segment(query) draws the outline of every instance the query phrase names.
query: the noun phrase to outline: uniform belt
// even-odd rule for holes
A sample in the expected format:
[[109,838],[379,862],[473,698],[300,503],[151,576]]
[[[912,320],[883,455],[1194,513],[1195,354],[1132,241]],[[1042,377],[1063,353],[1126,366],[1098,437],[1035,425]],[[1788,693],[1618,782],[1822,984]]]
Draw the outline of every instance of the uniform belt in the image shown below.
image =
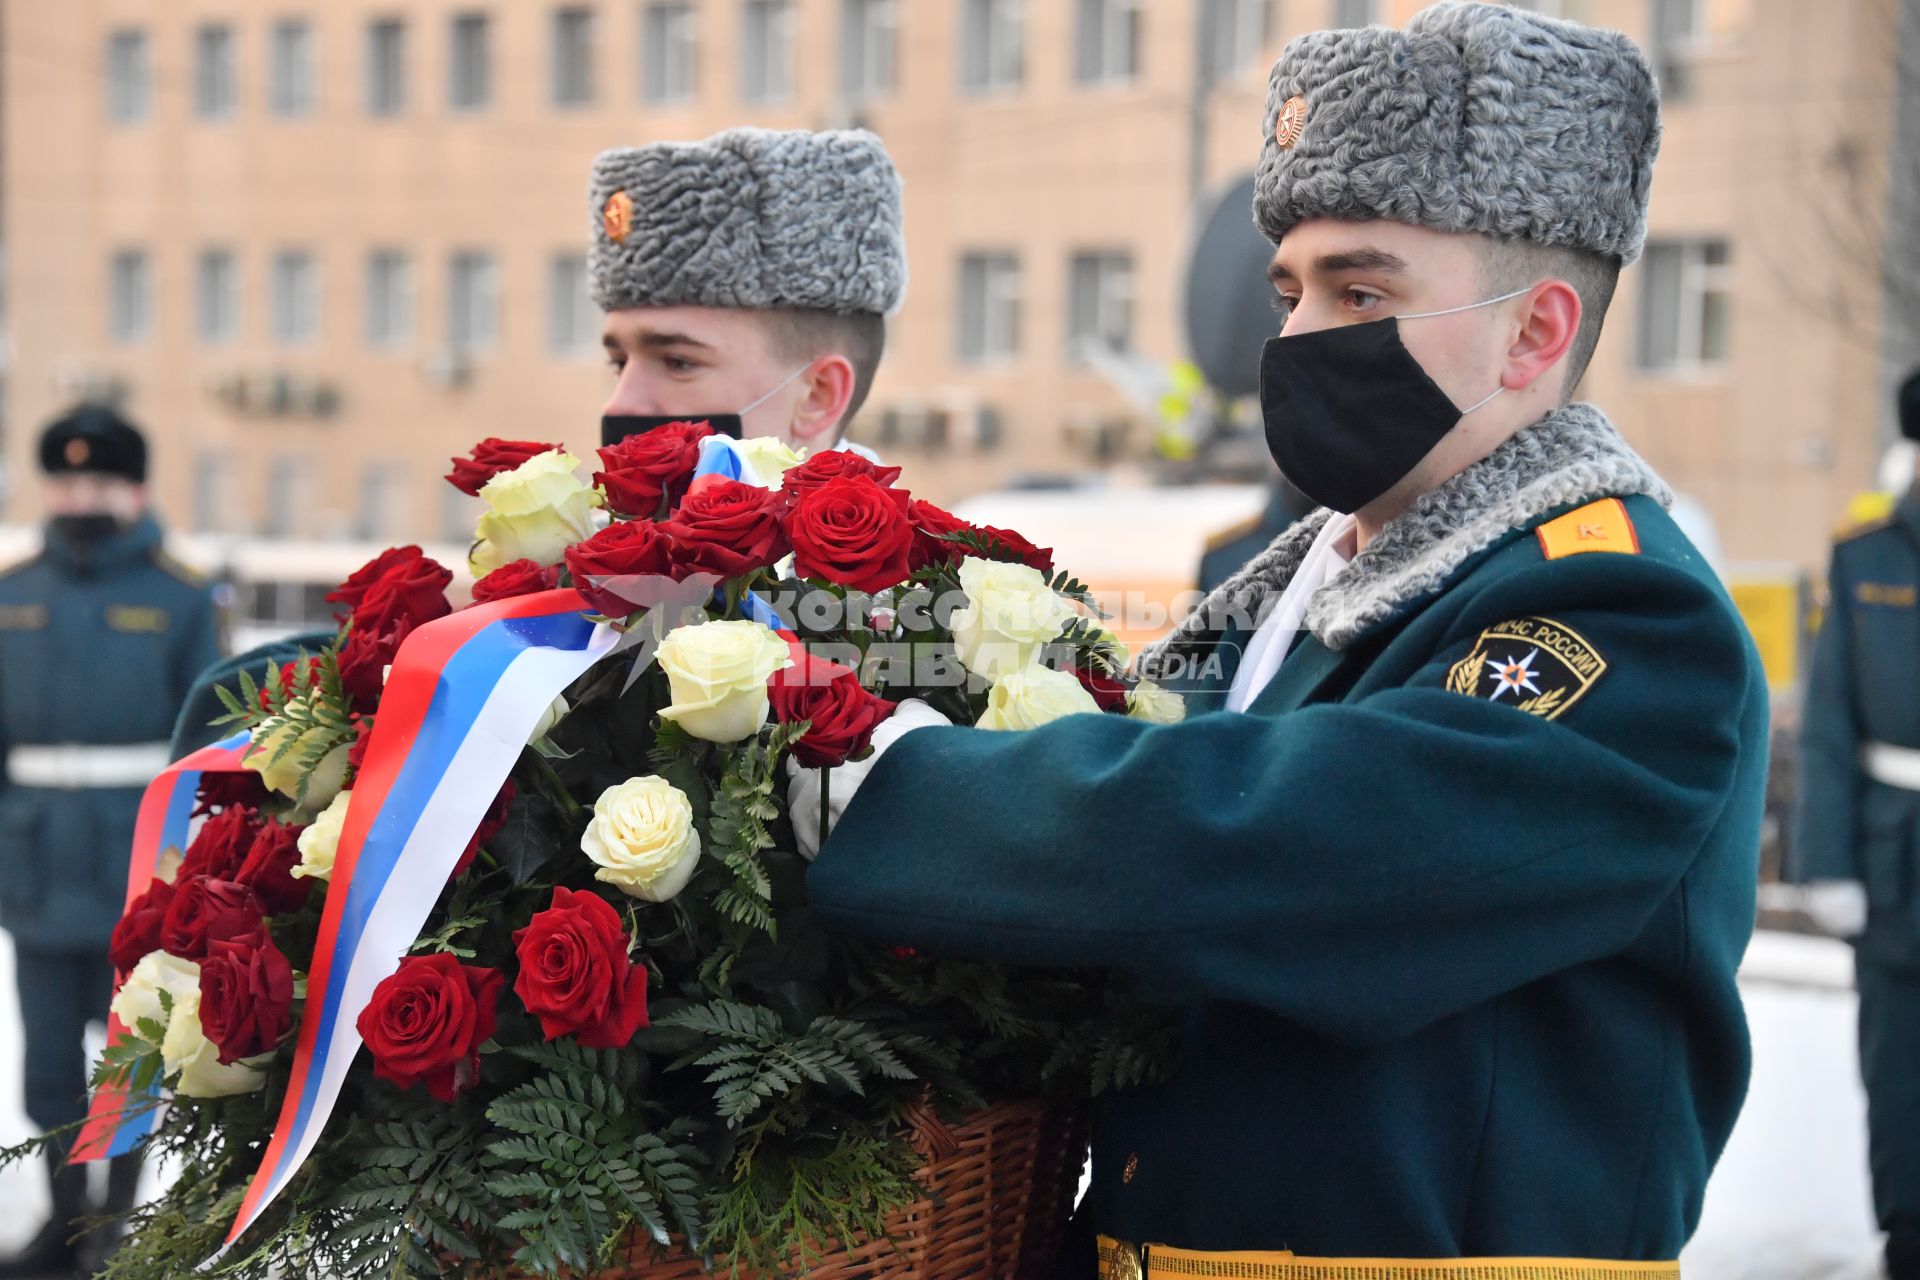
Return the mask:
[[6,752],[7,779],[19,786],[74,790],[143,787],[171,763],[170,746],[166,741],[106,746],[77,744],[18,746]]
[[1302,1257],[1289,1252],[1205,1252],[1154,1245],[1139,1248],[1102,1235],[1098,1240],[1100,1280],[1172,1280],[1177,1277],[1217,1277],[1232,1280],[1678,1280],[1679,1262],[1630,1262],[1561,1258],[1518,1257],[1419,1259]]
[[1920,791],[1920,750],[1878,742],[1869,742],[1862,748],[1861,761],[1865,773],[1876,782],[1908,790]]

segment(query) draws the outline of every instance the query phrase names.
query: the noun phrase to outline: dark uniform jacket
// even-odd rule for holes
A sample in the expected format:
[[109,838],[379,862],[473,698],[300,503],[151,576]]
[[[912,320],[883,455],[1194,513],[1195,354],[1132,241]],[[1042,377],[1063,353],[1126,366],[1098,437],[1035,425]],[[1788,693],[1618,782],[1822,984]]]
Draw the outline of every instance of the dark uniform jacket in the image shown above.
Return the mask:
[[1269,499],[1259,514],[1215,533],[1207,539],[1198,570],[1198,588],[1204,594],[1220,586],[1257,554],[1265,549],[1292,524],[1310,511],[1311,505],[1288,486],[1276,483],[1269,485]]
[[[1590,407],[1554,413],[1391,523],[1311,604],[1310,629],[1245,714],[1219,709],[1250,627],[1190,618],[1145,665],[1171,677],[1180,661],[1217,659],[1176,726],[1084,714],[1018,733],[930,727],[907,735],[881,757],[809,873],[811,902],[834,926],[881,941],[1039,965],[1111,967],[1181,1011],[1184,1061],[1170,1084],[1110,1094],[1096,1117],[1090,1228],[1133,1243],[1349,1257],[1550,1256],[1640,1260],[1675,1258],[1697,1222],[1706,1183],[1744,1097],[1750,1050],[1734,973],[1752,929],[1767,744],[1767,692],[1758,657],[1719,581],[1662,509],[1666,488]],[[1208,601],[1272,604],[1327,516],[1309,517]]]
[[[219,627],[214,599],[206,583],[164,554],[159,526],[150,518],[96,546],[71,543],[50,533],[44,552],[0,575],[0,753],[19,747],[68,744],[111,745],[165,742],[194,675],[220,655]],[[63,950],[103,948],[123,908],[134,821],[143,786],[79,790],[22,786],[8,781],[0,791],[0,921],[22,946]]]
[[1920,750],[1920,489],[1914,490],[1887,517],[1844,534],[1834,548],[1830,574],[1830,601],[1814,649],[1803,718],[1801,782],[1789,877],[1798,880],[1852,880],[1864,883],[1870,904],[1867,931],[1858,942],[1864,954],[1889,963],[1920,967],[1920,792],[1873,780],[1862,768],[1861,751],[1870,742]]

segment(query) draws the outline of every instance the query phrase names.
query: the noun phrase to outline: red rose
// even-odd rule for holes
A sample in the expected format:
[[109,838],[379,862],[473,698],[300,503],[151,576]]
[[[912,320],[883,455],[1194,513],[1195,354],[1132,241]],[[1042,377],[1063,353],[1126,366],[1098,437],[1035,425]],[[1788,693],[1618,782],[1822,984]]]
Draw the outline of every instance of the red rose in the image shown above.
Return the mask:
[[[258,814],[245,807],[231,806],[204,822],[185,852],[176,882],[181,883],[196,877],[223,880],[232,880],[247,856],[261,823]],[[259,774],[249,771],[249,776],[258,778]]]
[[[321,665],[318,657],[308,656],[303,665],[299,659],[282,664],[279,675],[279,686],[282,697],[288,699],[307,692],[320,683],[321,675]],[[259,693],[259,704],[263,713],[270,710],[270,682],[261,686]]]
[[663,525],[638,520],[615,522],[585,541],[568,548],[564,559],[574,585],[592,609],[618,620],[658,602],[669,582],[677,575],[674,541]]
[[219,1062],[226,1065],[273,1049],[292,1027],[293,975],[289,961],[272,942],[265,928],[260,928],[250,935],[210,943],[200,971],[200,1021],[205,1036],[217,1046]]
[[529,559],[520,559],[505,565],[480,578],[472,588],[473,604],[484,604],[497,600],[517,597],[552,589],[558,585],[558,570],[556,566],[546,566]]
[[141,896],[135,899],[114,927],[109,946],[109,958],[117,974],[126,975],[144,956],[162,948],[162,929],[166,913],[174,895],[174,885],[157,879]]
[[604,470],[594,473],[594,482],[604,488],[609,505],[614,511],[640,519],[653,519],[665,499],[670,506],[682,496],[697,466],[700,441],[716,434],[707,422],[670,422],[598,450]]
[[352,775],[357,776],[364,764],[375,721],[371,716],[362,716],[354,719],[355,740],[348,749],[347,763]]
[[556,886],[550,908],[535,915],[527,926],[513,935],[521,971],[513,988],[529,1012],[537,1016],[547,1041],[571,1034],[586,1048],[624,1049],[638,1028],[648,1025],[646,967],[629,959],[631,941],[616,910],[596,894]]
[[236,807],[257,808],[271,796],[256,770],[208,771],[202,774],[197,788],[196,805],[190,816],[197,817]]
[[293,877],[291,871],[301,861],[297,843],[303,827],[294,827],[278,821],[269,821],[258,830],[243,863],[232,879],[251,889],[269,914],[278,914],[297,910],[306,903],[314,880]]
[[1075,667],[1073,674],[1093,697],[1096,703],[1103,712],[1125,712],[1128,700],[1128,690],[1126,685],[1118,679],[1087,667]]
[[516,784],[509,778],[504,783],[493,804],[482,819],[480,824],[450,875],[450,879],[457,879],[470,868],[482,847],[496,836],[506,823],[510,807],[517,793]]
[[808,720],[809,728],[792,746],[793,757],[807,767],[835,767],[868,747],[873,729],[894,713],[895,704],[864,689],[854,671],[840,665],[811,658],[774,674],[769,683],[769,697],[774,715],[782,724]]
[[358,570],[325,598],[330,603],[343,604],[357,623],[363,615],[402,614],[422,623],[452,611],[444,593],[453,576],[449,569],[425,555],[417,545],[387,550]]
[[369,710],[377,706],[384,686],[386,672],[393,662],[402,644],[417,625],[404,615],[396,617],[364,626],[356,622],[339,654],[338,667],[342,684],[351,701],[358,707]]
[[558,444],[489,438],[476,445],[468,457],[451,458],[453,470],[445,477],[454,487],[471,496],[477,496],[485,483],[498,473],[513,470],[533,457],[563,448]]
[[896,585],[908,577],[915,531],[908,515],[910,496],[906,491],[884,487],[865,477],[849,476],[827,481],[795,501],[785,524],[795,552],[795,573],[804,578],[821,578],[855,590],[872,592]]
[[252,933],[260,926],[265,914],[254,892],[248,887],[229,880],[194,877],[178,881],[161,926],[161,944],[167,952],[183,959],[198,961],[204,957],[210,943]]
[[435,1099],[449,1103],[478,1079],[480,1046],[493,1035],[497,1024],[496,1000],[504,978],[494,969],[463,965],[450,953],[406,957],[396,972],[378,984],[355,1024],[373,1059],[375,1075],[405,1089],[424,1082]]
[[997,544],[997,548],[986,557],[991,560],[1024,564],[1046,574],[1052,574],[1054,566],[1052,549],[1039,547],[1017,532],[993,526],[976,526],[977,531],[987,539],[990,545]]
[[969,523],[927,501],[915,500],[910,504],[909,516],[915,530],[914,542],[910,554],[910,564],[913,571],[932,565],[956,565],[967,552],[964,546],[931,535],[965,532],[973,528]]
[[845,476],[864,477],[884,487],[894,485],[903,470],[898,467],[881,467],[851,450],[827,449],[814,454],[801,463],[788,469],[783,475],[781,488],[790,498],[797,499],[831,480]]
[[679,577],[697,569],[730,579],[779,562],[789,548],[781,520],[787,502],[780,494],[738,481],[721,480],[683,499],[672,519],[660,526],[673,537]]

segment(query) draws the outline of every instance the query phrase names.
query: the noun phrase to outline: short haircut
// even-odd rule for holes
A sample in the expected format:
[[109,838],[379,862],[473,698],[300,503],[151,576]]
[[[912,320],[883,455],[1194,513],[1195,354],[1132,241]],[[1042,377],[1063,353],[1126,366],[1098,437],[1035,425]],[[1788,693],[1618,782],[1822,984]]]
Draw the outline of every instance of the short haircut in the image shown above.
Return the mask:
[[1560,394],[1561,404],[1570,401],[1595,352],[1620,274],[1620,260],[1612,255],[1582,249],[1542,245],[1516,238],[1483,237],[1480,258],[1480,285],[1488,297],[1528,288],[1545,280],[1559,279],[1573,287],[1582,301],[1582,321],[1567,354],[1566,378]]
[[885,320],[876,312],[843,313],[811,309],[771,309],[762,311],[773,350],[782,360],[809,361],[835,352],[846,357],[854,370],[854,383],[850,401],[838,425],[843,431],[866,402],[885,348]]

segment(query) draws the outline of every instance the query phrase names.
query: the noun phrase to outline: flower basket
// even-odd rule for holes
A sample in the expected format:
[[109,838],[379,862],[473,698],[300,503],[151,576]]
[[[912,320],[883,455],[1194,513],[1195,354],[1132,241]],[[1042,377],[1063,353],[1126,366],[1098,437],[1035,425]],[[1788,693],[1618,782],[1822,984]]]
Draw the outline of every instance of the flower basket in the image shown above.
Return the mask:
[[[958,1127],[949,1127],[928,1109],[916,1109],[909,1122],[913,1143],[928,1160],[920,1174],[927,1191],[922,1199],[888,1219],[891,1238],[864,1242],[854,1248],[826,1247],[804,1273],[809,1280],[1015,1280],[1043,1275],[1054,1260],[1072,1211],[1086,1152],[1085,1116],[1079,1109],[1031,1101],[1005,1104],[969,1113]],[[710,1280],[700,1260],[681,1249],[663,1258],[643,1235],[629,1244],[624,1261],[595,1275],[595,1280]],[[773,1280],[743,1272],[738,1280]]]

